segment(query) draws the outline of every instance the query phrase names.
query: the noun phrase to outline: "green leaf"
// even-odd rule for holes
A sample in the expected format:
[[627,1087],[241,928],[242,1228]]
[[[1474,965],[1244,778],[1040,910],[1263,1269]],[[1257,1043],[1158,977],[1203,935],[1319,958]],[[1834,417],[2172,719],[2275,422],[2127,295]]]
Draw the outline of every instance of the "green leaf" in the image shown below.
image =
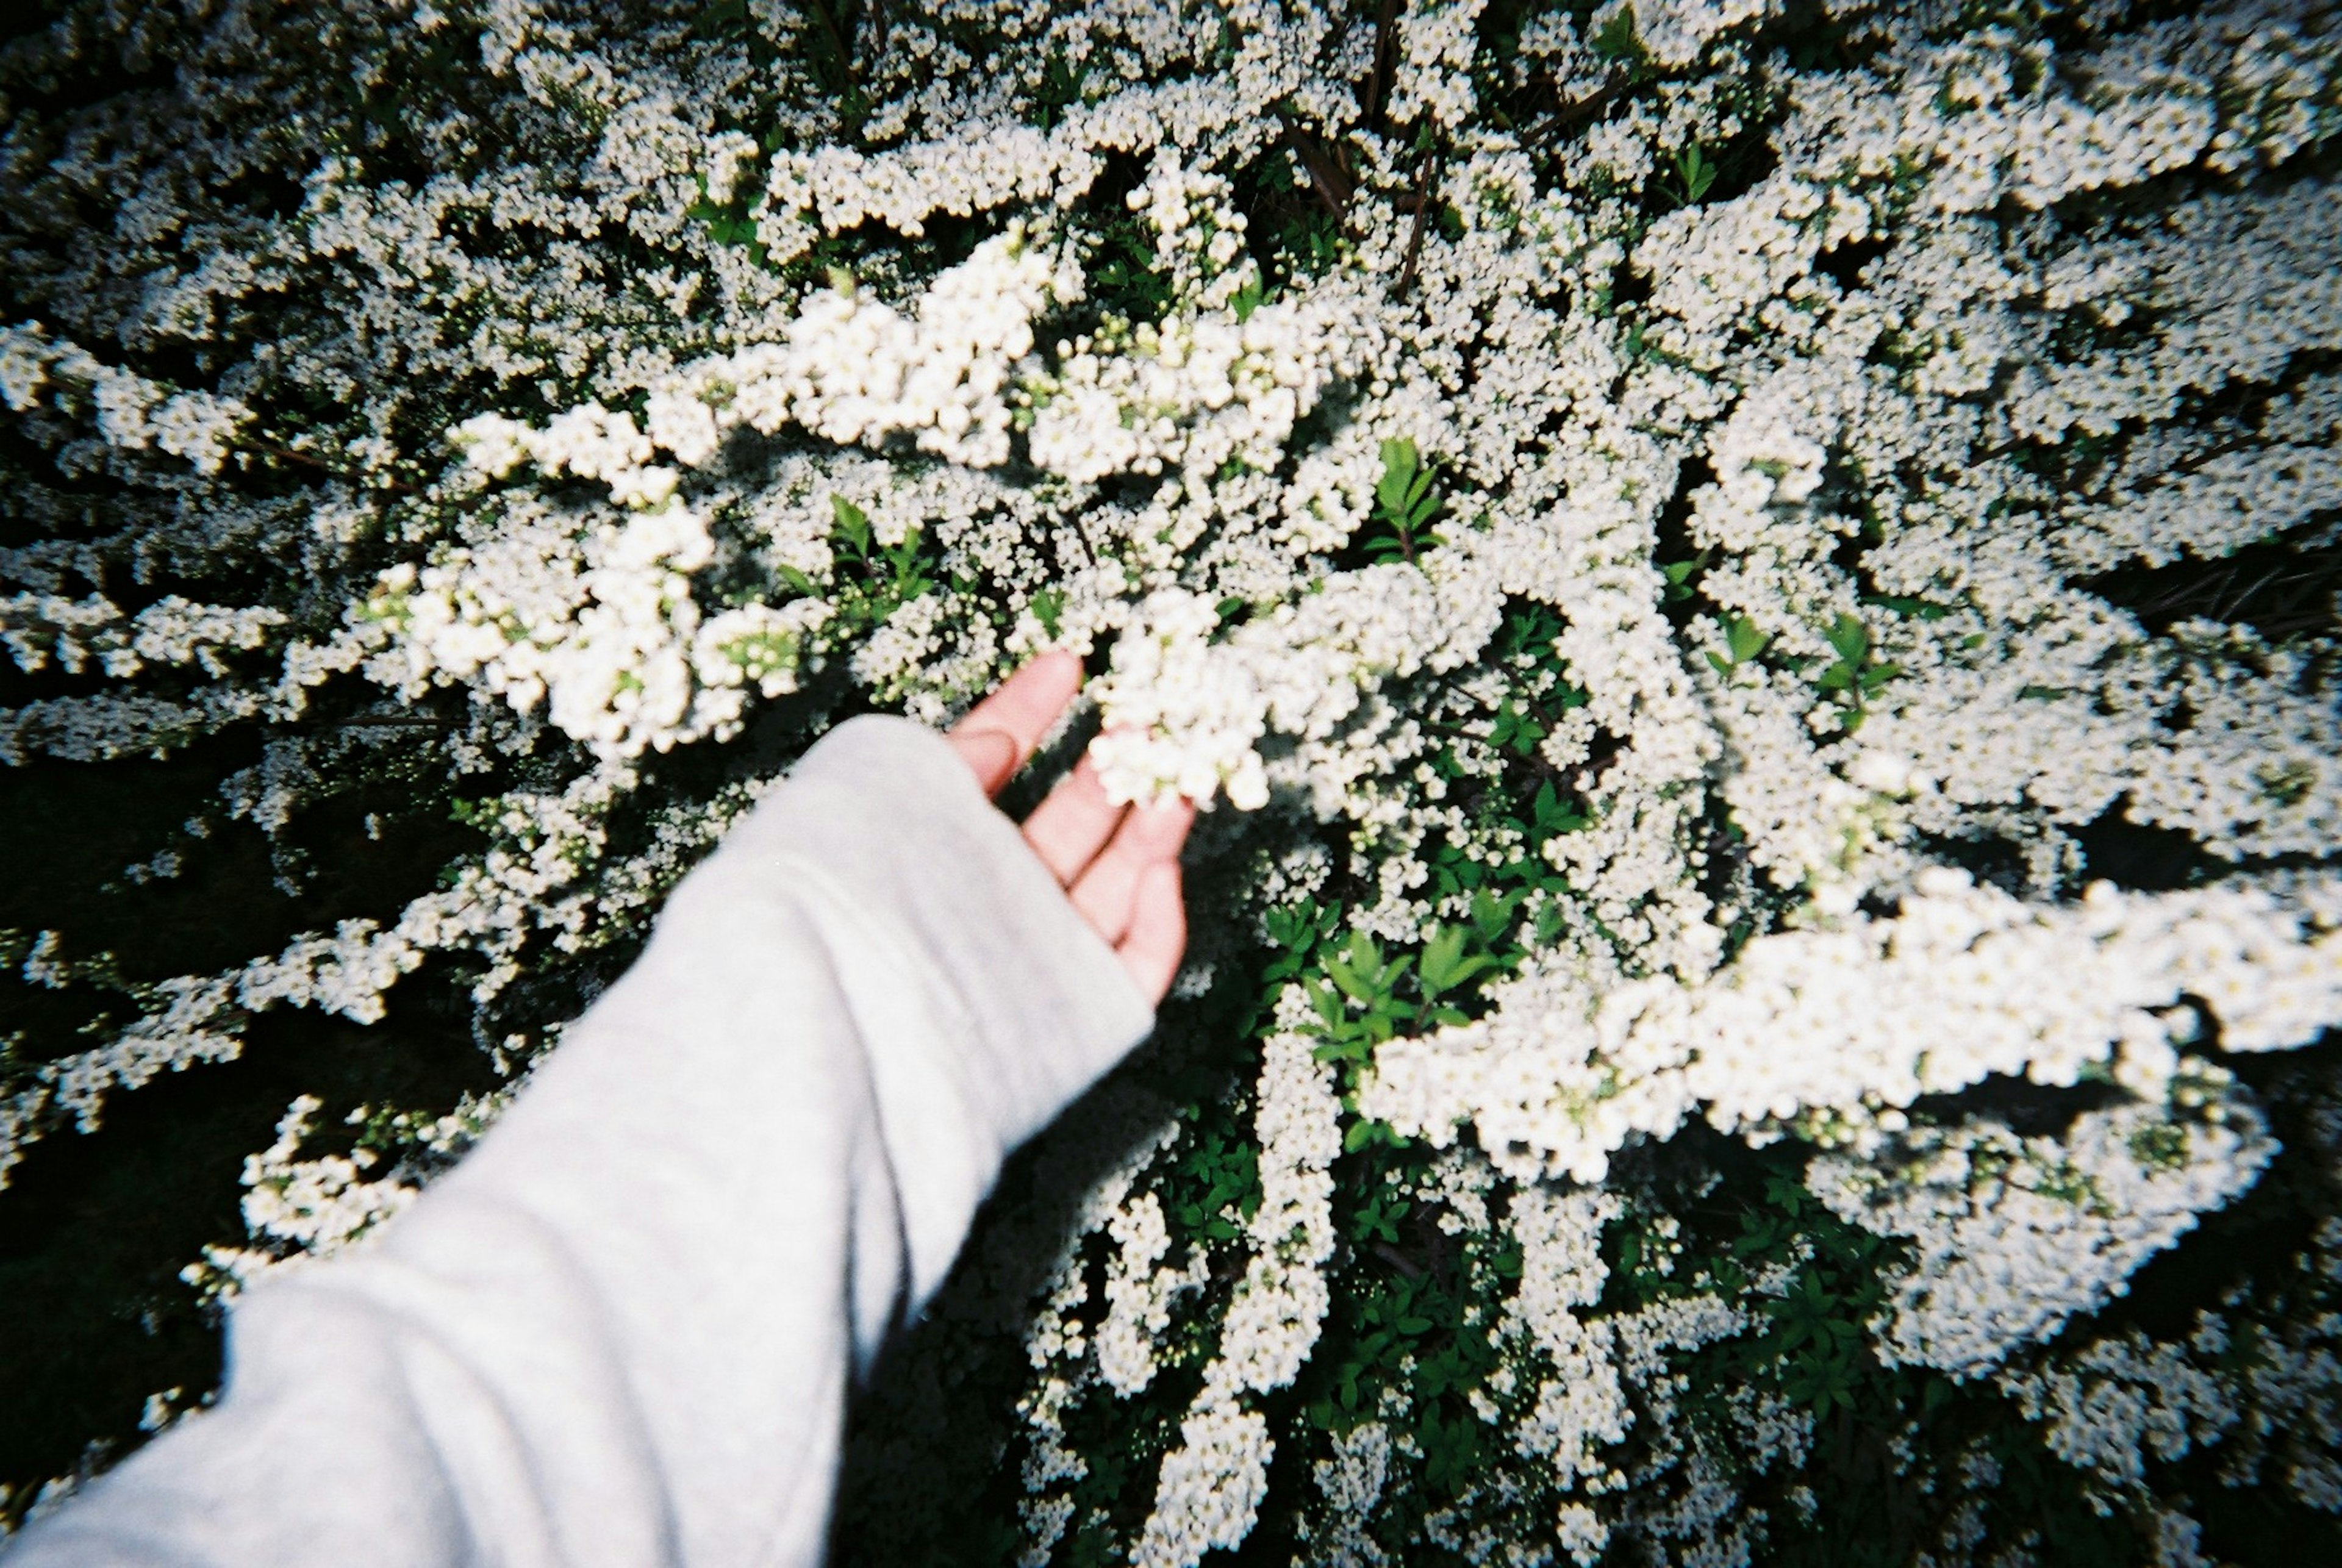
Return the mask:
[[1643,57],[1644,51],[1637,38],[1632,6],[1620,6],[1595,35],[1591,41],[1596,54],[1605,60],[1619,63],[1636,63]]
[[1345,996],[1363,1004],[1376,1000],[1376,994],[1372,980],[1353,963],[1343,957],[1327,959],[1325,966],[1327,976]]
[[1535,836],[1539,840],[1579,830],[1586,824],[1587,819],[1584,814],[1564,804],[1548,779],[1542,783],[1532,803],[1532,812]]
[[1827,641],[1842,661],[1859,666],[1867,657],[1869,646],[1869,636],[1866,626],[1855,616],[1841,613],[1826,633]]
[[1660,564],[1664,581],[1663,600],[1673,603],[1687,600],[1693,596],[1693,591],[1689,585],[1690,579],[1703,569],[1706,562],[1706,552],[1686,561]]
[[1066,590],[1052,587],[1035,593],[1030,602],[1030,607],[1047,635],[1054,639],[1061,634],[1061,616],[1067,602]]
[[1736,664],[1755,658],[1769,644],[1770,638],[1745,616],[1734,616],[1727,621],[1726,626],[1727,644],[1733,664]]
[[804,597],[818,597],[820,590],[811,578],[796,568],[784,564],[777,567],[777,572],[782,580],[795,592]]
[[831,502],[837,532],[857,554],[866,554],[870,544],[871,533],[866,514],[856,504],[839,494],[833,493]]
[[1703,149],[1695,142],[1676,156],[1676,163],[1681,184],[1682,199],[1686,205],[1698,203],[1713,185],[1717,174],[1715,165],[1706,161]]
[[1384,511],[1395,514],[1401,513],[1406,506],[1409,490],[1416,478],[1419,464],[1418,453],[1412,438],[1386,439],[1381,444],[1384,471],[1377,484],[1376,500]]
[[1437,926],[1426,943],[1416,969],[1419,985],[1426,999],[1434,999],[1493,966],[1494,959],[1465,952],[1469,934],[1464,926]]
[[1470,916],[1474,926],[1485,943],[1493,944],[1510,924],[1521,903],[1526,895],[1523,894],[1496,894],[1484,889],[1475,894]]
[[1904,616],[1929,621],[1943,620],[1951,614],[1950,607],[1917,597],[1889,595],[1867,595],[1863,600],[1864,604],[1886,608]]

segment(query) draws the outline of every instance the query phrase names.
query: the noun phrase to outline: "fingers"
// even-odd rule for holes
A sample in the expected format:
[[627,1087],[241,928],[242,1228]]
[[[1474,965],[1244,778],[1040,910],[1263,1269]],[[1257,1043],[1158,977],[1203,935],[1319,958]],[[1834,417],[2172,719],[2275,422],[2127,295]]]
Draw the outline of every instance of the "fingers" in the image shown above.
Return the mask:
[[1132,927],[1140,884],[1155,866],[1175,862],[1196,814],[1193,803],[1176,797],[1131,810],[1112,839],[1068,889],[1074,906],[1111,945],[1119,945]]
[[1026,818],[1023,832],[1027,842],[1062,885],[1070,886],[1112,837],[1125,810],[1108,798],[1093,765],[1086,756]]
[[[1186,931],[1178,854],[1196,814],[1193,804],[1178,797],[1131,810],[1110,800],[1086,757],[1052,792],[1024,824],[1023,835],[1089,924],[1115,949],[1135,984],[1151,1002],[1159,1004],[1167,993],[1184,954]],[[1081,687],[1081,662],[1069,653],[1056,650],[1030,661],[964,717],[946,736],[988,795],[995,794],[1013,777]]]
[[1181,867],[1176,859],[1157,863],[1146,868],[1136,884],[1128,929],[1116,951],[1136,985],[1152,1003],[1161,1004],[1183,960],[1186,933]]
[[986,796],[996,795],[1022,764],[1024,754],[1014,737],[996,730],[968,731],[955,728],[946,738],[972,771]]
[[1066,650],[1053,650],[1029,661],[960,720],[946,735],[988,795],[997,794],[1024,763],[1078,690],[1084,675],[1080,660]]

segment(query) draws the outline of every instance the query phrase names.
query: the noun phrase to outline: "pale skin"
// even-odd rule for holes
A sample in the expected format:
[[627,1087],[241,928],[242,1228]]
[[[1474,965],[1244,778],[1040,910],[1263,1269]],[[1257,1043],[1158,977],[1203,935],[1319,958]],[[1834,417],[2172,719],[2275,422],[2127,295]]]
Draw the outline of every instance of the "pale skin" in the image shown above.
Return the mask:
[[[1089,924],[1111,947],[1141,993],[1156,1004],[1166,995],[1185,950],[1186,926],[1178,853],[1195,816],[1195,805],[1182,798],[1133,807],[1111,802],[1086,756],[1058,784],[1022,825],[1022,835]],[[1055,650],[1027,663],[962,718],[946,736],[989,796],[996,796],[1022,766],[1078,691],[1084,675],[1077,657]]]

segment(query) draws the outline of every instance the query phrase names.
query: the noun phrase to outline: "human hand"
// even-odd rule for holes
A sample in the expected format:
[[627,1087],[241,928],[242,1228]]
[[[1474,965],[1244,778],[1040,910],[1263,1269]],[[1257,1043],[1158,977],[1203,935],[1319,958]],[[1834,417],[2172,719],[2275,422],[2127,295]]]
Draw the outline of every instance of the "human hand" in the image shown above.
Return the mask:
[[[1022,834],[1087,922],[1116,953],[1142,994],[1157,1004],[1166,994],[1185,952],[1186,924],[1178,854],[1196,813],[1185,798],[1135,808],[1111,803],[1086,756],[1025,821]],[[1054,650],[1027,663],[965,716],[946,735],[988,796],[995,796],[1016,774],[1081,687],[1081,662],[1070,653]]]

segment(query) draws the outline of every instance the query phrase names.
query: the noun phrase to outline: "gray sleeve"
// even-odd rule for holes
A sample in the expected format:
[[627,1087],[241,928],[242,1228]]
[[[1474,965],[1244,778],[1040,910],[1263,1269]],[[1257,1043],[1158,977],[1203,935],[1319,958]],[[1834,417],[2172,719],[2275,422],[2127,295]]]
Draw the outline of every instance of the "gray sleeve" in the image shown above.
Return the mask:
[[859,719],[832,733],[676,892],[640,961],[573,1027],[480,1146],[362,1252],[259,1285],[231,1313],[228,1392],[20,1538],[10,1568],[105,1563],[775,1564],[817,1562],[826,1527],[846,1392],[890,1325],[935,1289],[1007,1151],[1043,1125],[1148,1031],[1152,1010],[943,740],[902,720]]

